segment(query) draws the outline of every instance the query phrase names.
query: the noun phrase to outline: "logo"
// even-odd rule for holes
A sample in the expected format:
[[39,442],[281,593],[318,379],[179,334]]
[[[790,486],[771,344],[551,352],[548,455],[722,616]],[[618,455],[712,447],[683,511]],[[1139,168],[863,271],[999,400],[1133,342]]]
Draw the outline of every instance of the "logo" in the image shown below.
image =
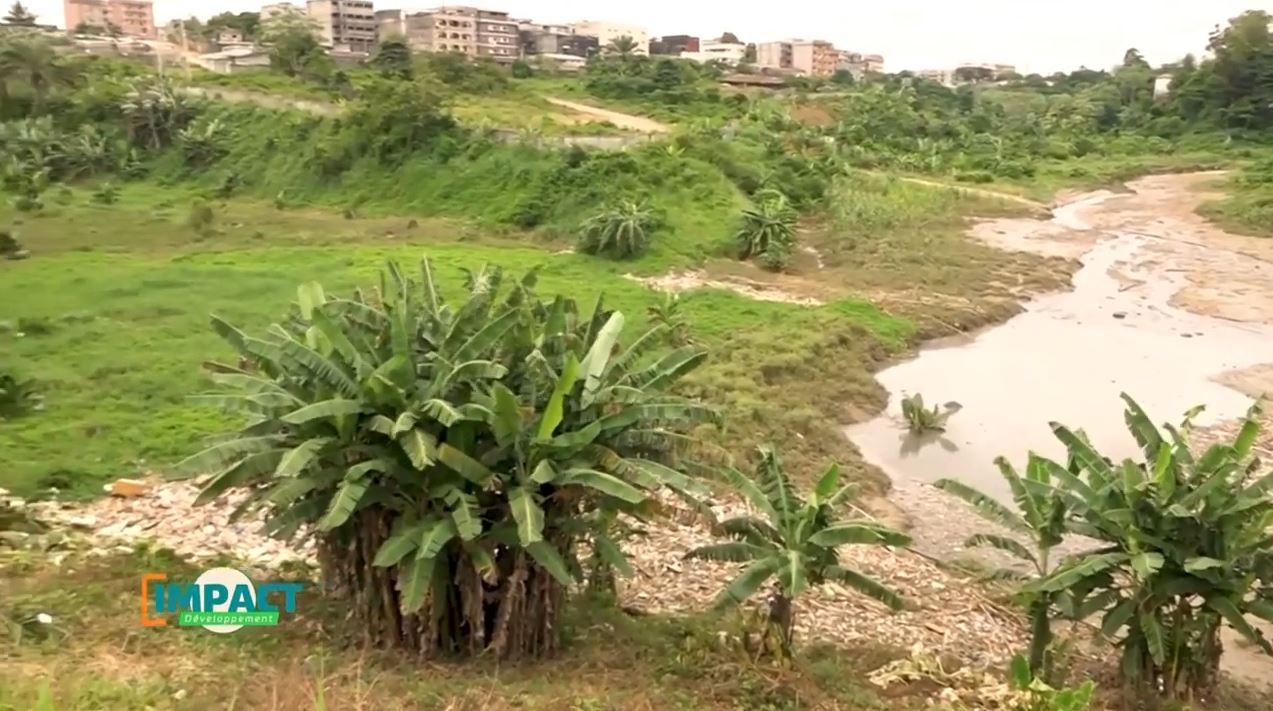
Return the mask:
[[[303,586],[296,582],[275,582],[256,585],[240,570],[222,567],[207,570],[191,583],[169,582],[166,573],[144,573],[141,578],[141,625],[151,627],[169,625],[168,615],[176,614],[177,626],[199,626],[216,633],[230,633],[247,626],[273,626],[279,623],[280,609],[276,603],[281,597],[283,612],[295,613],[296,596]],[[274,603],[270,599],[270,593],[276,593]]]

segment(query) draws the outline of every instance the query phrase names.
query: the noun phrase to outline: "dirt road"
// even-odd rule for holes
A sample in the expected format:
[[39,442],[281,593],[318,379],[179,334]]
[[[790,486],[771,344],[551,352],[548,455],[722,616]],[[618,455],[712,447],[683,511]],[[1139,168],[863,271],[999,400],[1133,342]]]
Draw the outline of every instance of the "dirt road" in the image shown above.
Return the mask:
[[575,102],[555,98],[547,97],[546,100],[554,105],[566,108],[597,120],[609,122],[620,128],[645,133],[666,133],[670,131],[669,127],[657,121],[648,118],[605,109]]

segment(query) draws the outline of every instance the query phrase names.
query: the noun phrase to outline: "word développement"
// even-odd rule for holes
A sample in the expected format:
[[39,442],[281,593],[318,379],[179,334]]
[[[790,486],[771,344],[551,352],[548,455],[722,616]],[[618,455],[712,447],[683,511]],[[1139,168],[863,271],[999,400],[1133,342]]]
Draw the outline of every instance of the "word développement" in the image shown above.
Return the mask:
[[[201,626],[213,632],[230,633],[246,626],[271,626],[278,625],[281,613],[295,613],[297,594],[304,588],[300,582],[272,582],[255,584],[241,571],[231,568],[212,568],[202,573],[192,582],[169,582],[167,573],[144,573],[141,578],[141,625],[151,627],[169,625],[168,615],[176,614],[177,626]],[[281,607],[270,599],[271,592],[275,594],[275,600],[281,600]]]

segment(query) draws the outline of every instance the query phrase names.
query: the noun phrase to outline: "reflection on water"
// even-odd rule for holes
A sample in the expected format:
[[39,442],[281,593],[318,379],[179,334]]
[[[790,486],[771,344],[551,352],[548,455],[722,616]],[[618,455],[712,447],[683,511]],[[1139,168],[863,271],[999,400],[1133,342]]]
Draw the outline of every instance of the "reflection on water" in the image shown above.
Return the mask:
[[935,444],[945,451],[954,453],[958,451],[958,445],[947,437],[944,432],[912,433],[909,429],[905,429],[899,435],[898,455],[902,458],[917,454],[923,448]]
[[[1176,422],[1191,405],[1206,404],[1199,425],[1240,416],[1250,404],[1249,398],[1212,380],[1225,371],[1273,361],[1273,328],[1197,315],[1168,305],[1169,298],[1185,284],[1183,272],[1134,258],[1149,239],[1133,233],[1121,233],[1091,249],[1074,279],[1074,291],[1034,299],[1022,314],[971,339],[967,337],[923,349],[916,358],[884,370],[876,377],[892,396],[887,410],[879,418],[847,428],[846,433],[870,460],[896,480],[932,481],[944,477],[960,478],[1003,499],[1009,495],[992,461],[1001,454],[1019,466],[1030,450],[1059,459],[1065,452],[1050,431],[1049,420],[1084,429],[1101,452],[1116,459],[1136,455],[1137,447],[1125,430],[1120,392],[1129,392],[1157,422]],[[946,422],[946,432],[928,440],[900,436],[899,398],[919,392],[932,401],[956,400],[964,409]],[[1084,226],[1077,210],[1061,209],[1055,221],[1079,228]],[[1124,280],[1110,275],[1115,264]]]

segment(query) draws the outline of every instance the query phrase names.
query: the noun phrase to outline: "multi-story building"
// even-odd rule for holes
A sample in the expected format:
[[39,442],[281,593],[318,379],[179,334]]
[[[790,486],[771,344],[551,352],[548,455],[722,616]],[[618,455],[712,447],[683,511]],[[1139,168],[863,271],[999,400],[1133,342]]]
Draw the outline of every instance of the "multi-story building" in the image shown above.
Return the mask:
[[840,60],[840,54],[830,42],[819,40],[794,40],[792,44],[792,68],[811,76],[831,76],[836,70]]
[[377,25],[371,0],[307,0],[307,12],[311,19],[315,21],[324,43],[329,46],[346,48],[353,52],[373,52],[377,42]]
[[78,28],[84,26],[93,26],[109,31],[116,31],[125,36],[152,38],[156,36],[156,29],[154,24],[153,7],[151,0],[64,0],[65,25],[68,31],[73,32]]
[[522,20],[519,24],[519,33],[521,41],[521,51],[524,56],[549,55],[571,56],[582,58],[590,57],[599,51],[599,42],[596,37],[575,34],[572,27],[568,25],[555,25],[539,24]]
[[667,35],[649,41],[649,54],[654,55],[680,55],[687,52],[696,52],[700,50],[700,39],[694,36],[684,35]]
[[778,69],[793,69],[793,40],[777,41],[758,43],[756,47],[756,65],[761,68]]
[[648,31],[642,26],[599,21],[586,20],[573,24],[574,34],[596,37],[599,45],[603,50],[620,37],[630,37],[635,44],[634,54],[648,55],[649,51],[649,38]]
[[377,12],[374,16],[383,38],[395,33],[404,37],[412,49],[430,52],[456,52],[472,57],[488,58],[500,62],[514,62],[521,54],[521,38],[518,21],[511,19],[507,12],[487,10],[466,6],[444,6],[420,12],[388,11]]
[[741,63],[746,53],[746,45],[742,43],[709,40],[701,42],[701,49],[694,51],[687,51],[680,54],[682,58],[704,63],[711,61],[719,61],[731,67]]
[[839,52],[837,69],[849,71],[854,77],[860,78],[868,73],[883,73],[884,63],[883,55],[873,54],[865,54],[858,52],[843,50]]

